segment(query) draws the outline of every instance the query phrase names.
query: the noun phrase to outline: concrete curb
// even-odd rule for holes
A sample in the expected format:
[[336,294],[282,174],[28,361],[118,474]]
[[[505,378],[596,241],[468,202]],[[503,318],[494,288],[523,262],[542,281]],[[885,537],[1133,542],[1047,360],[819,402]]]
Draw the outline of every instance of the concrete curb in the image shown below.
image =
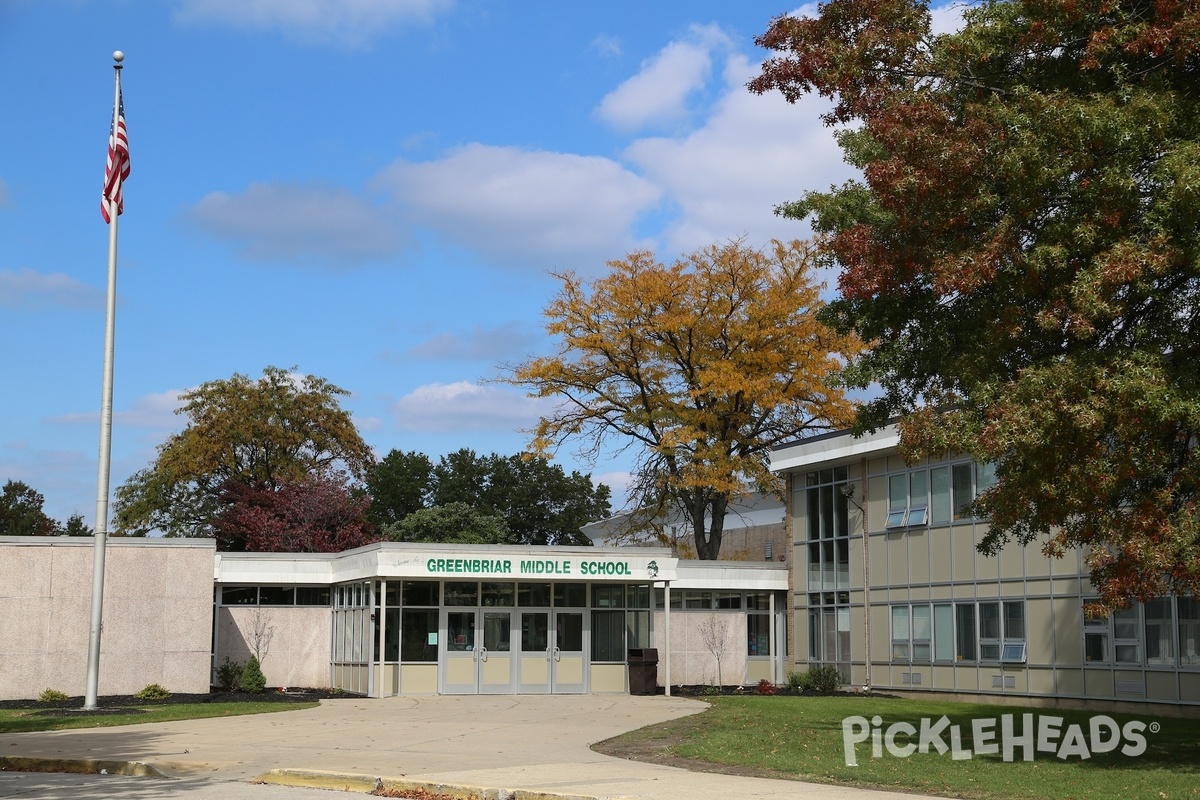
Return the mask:
[[253,778],[251,782],[369,793],[381,788],[395,791],[420,790],[448,795],[459,800],[624,800],[620,797],[551,793],[532,790],[490,788],[356,774],[293,769],[274,769]]
[[108,774],[135,777],[149,777],[167,779],[171,778],[151,765],[143,762],[93,759],[67,759],[0,756],[0,769],[27,772],[49,772],[83,774]]

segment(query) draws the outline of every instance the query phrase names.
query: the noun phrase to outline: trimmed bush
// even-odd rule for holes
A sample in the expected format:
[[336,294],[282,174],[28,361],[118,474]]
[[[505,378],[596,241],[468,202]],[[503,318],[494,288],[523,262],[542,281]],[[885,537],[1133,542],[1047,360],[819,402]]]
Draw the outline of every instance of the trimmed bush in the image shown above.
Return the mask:
[[135,693],[134,697],[140,700],[160,700],[169,698],[171,694],[166,688],[156,683],[148,685],[141,690]]
[[43,702],[61,702],[70,700],[70,697],[64,693],[55,689],[47,688],[39,694],[39,700]]
[[806,692],[821,693],[826,694],[836,692],[843,682],[840,671],[831,665],[810,668],[806,673],[792,673],[789,677],[789,685]]
[[756,688],[757,693],[761,695],[774,695],[777,693],[777,689],[773,683],[766,678],[760,680]]
[[259,693],[265,690],[266,684],[266,680],[261,668],[259,660],[256,656],[251,655],[242,671],[240,679],[239,687],[243,692],[252,693]]
[[218,684],[223,690],[230,691],[234,691],[239,690],[245,665],[240,662],[232,661],[230,658],[226,657],[221,665],[217,668],[216,675]]

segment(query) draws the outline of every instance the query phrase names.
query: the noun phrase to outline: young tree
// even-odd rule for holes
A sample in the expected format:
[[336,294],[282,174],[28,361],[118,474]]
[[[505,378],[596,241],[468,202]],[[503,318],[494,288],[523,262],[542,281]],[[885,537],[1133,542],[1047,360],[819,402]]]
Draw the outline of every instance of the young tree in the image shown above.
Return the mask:
[[355,496],[339,476],[306,476],[276,487],[256,486],[230,481],[222,497],[224,510],[212,521],[219,549],[225,551],[273,552],[338,552],[379,541],[380,537],[367,518],[369,500],[364,496]]
[[71,515],[65,524],[56,530],[57,535],[76,536],[94,536],[94,530],[86,524],[82,515],[77,513]]
[[0,495],[0,535],[41,535],[46,536],[55,534],[57,525],[43,511],[44,497],[22,481],[6,480]]
[[170,536],[214,536],[214,521],[228,506],[228,494],[234,486],[271,490],[337,469],[361,481],[374,457],[356,430],[349,413],[339,407],[338,398],[348,393],[322,378],[309,375],[302,378],[276,367],[268,367],[257,382],[237,373],[231,379],[208,382],[182,396],[185,405],[177,411],[190,419],[186,428],[160,445],[155,463],[134,475],[116,491],[115,513],[116,531],[126,535],[142,535],[155,528]]
[[812,432],[848,425],[853,415],[852,404],[830,380],[831,373],[860,348],[854,336],[835,333],[816,319],[822,304],[812,277],[812,256],[805,244],[774,242],[763,251],[736,241],[701,249],[667,266],[656,262],[650,252],[637,252],[609,264],[609,274],[588,284],[572,274],[560,275],[564,287],[546,310],[548,333],[561,339],[558,353],[516,366],[508,380],[528,387],[534,396],[560,398],[559,410],[537,423],[534,447],[548,451],[577,436],[585,442],[581,455],[594,458],[612,438],[639,451],[637,494],[681,506],[689,519],[700,559],[717,558],[727,504],[750,483],[769,491],[775,488],[766,460],[772,446]]
[[849,123],[838,136],[848,161],[863,170],[863,179],[780,207],[786,217],[814,216],[826,260],[841,267],[840,298],[830,309],[841,331],[856,330],[873,348],[854,363],[850,380],[861,387],[877,381],[883,394],[864,408],[858,427],[872,428],[901,413],[903,445],[911,458],[958,450],[997,464],[999,483],[977,504],[992,526],[980,549],[995,553],[1005,541],[1040,542],[1051,556],[1081,545],[1087,554],[1094,584],[1109,605],[1200,589],[1200,194],[1200,7],[1185,2],[1057,2],[987,0],[968,9],[959,33],[933,37],[926,3],[912,0],[828,0],[815,18],[778,17],[758,42],[776,52],[749,86],[755,92],[779,90],[791,101],[812,90],[837,101],[826,122]]

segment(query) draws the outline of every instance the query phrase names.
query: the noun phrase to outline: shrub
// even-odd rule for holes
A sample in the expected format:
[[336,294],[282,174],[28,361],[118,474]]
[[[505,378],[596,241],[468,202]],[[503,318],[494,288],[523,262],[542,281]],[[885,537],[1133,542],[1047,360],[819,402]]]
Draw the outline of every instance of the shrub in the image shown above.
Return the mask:
[[266,686],[266,680],[257,657],[252,654],[242,671],[240,679],[239,688],[243,691],[249,693],[258,693],[263,691]]
[[134,697],[140,700],[161,700],[169,698],[171,694],[166,688],[156,683],[148,685],[136,693]]
[[831,693],[836,692],[843,682],[840,671],[832,665],[813,667],[804,673],[792,673],[789,677],[789,686],[808,692],[819,693]]
[[760,680],[756,688],[757,693],[761,695],[775,695],[777,691],[776,687],[766,678]]
[[55,689],[47,688],[39,694],[39,700],[43,702],[59,702],[66,701],[70,699],[68,695]]
[[240,662],[233,661],[226,656],[223,663],[218,667],[216,672],[218,684],[223,690],[230,691],[236,691],[240,686],[242,677],[245,666]]

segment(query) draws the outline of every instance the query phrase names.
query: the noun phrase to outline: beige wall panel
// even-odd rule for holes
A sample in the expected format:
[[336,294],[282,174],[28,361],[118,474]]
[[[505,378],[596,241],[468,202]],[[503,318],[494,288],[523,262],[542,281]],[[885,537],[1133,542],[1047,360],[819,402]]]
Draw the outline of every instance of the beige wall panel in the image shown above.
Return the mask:
[[957,689],[961,691],[976,691],[980,688],[979,683],[980,680],[978,667],[959,667],[956,670]]
[[950,543],[950,531],[946,528],[934,528],[929,531],[929,546],[928,577],[929,581],[937,583],[948,582],[954,579],[951,548]]
[[955,678],[955,667],[948,665],[936,665],[932,667],[930,679],[931,683],[931,688],[935,688],[941,690],[953,690],[955,686],[954,682]]
[[1060,667],[1079,665],[1083,664],[1082,639],[1082,613],[1079,599],[1070,597],[1057,597],[1053,599],[1055,638],[1054,663]]
[[888,565],[887,578],[889,586],[903,585],[909,583],[907,536],[904,531],[896,531],[887,533],[884,539],[887,543],[887,555]]
[[1150,699],[1174,701],[1178,700],[1177,681],[1175,672],[1145,672],[1146,697]]
[[1044,555],[1041,550],[1041,542],[1034,542],[1026,547],[1026,575],[1029,577],[1044,577],[1051,575],[1051,559]]
[[[520,657],[519,662],[519,683],[529,685],[549,685],[549,663],[545,657],[538,657]],[[680,683],[673,671],[672,678],[672,683]],[[673,657],[672,662],[673,667],[678,663],[678,659]],[[660,653],[660,660],[664,655]]]
[[1179,674],[1180,700],[1184,702],[1189,702],[1193,703],[1200,702],[1200,673],[1194,672],[1181,672]]
[[1090,697],[1105,698],[1110,698],[1114,696],[1115,690],[1113,675],[1110,671],[1102,669],[1085,669],[1084,674],[1084,684],[1085,694]]
[[890,686],[890,668],[887,664],[874,663],[871,668],[871,684],[875,687],[879,687]]
[[908,466],[902,457],[898,455],[889,455],[887,458],[887,468],[889,472],[893,472],[905,470]]
[[590,691],[597,694],[606,693],[627,693],[626,680],[626,669],[624,665],[607,664],[591,665],[590,674]]
[[1026,591],[1026,586],[1023,580],[1019,579],[1007,579],[1000,585],[1000,596],[1006,598],[1021,598],[1033,593]]
[[868,459],[867,464],[868,475],[877,475],[885,473],[887,470],[887,461],[886,457]]
[[1057,577],[1053,579],[1054,593],[1060,595],[1073,595],[1078,596],[1081,592],[1083,582],[1077,577],[1063,578]]
[[434,694],[438,691],[437,672],[437,664],[401,664],[400,669],[400,692],[404,694]]
[[850,586],[859,589],[865,585],[864,576],[864,552],[863,541],[861,537],[854,537],[849,540],[849,574]]
[[930,566],[929,537],[927,531],[918,529],[910,532],[907,537],[908,541],[908,579],[911,584],[927,584],[930,579]]
[[869,556],[871,588],[888,586],[888,558],[889,550],[886,536],[871,536],[869,544]]
[[1048,599],[1030,599],[1025,602],[1025,619],[1027,650],[1027,663],[1052,665],[1056,662],[1055,653],[1055,632],[1052,623],[1052,602]]
[[747,662],[745,677],[743,683],[746,685],[756,685],[762,680],[772,681],[772,672],[770,660],[752,659]]
[[1033,694],[1044,695],[1053,695],[1057,693],[1057,689],[1055,679],[1055,671],[1052,669],[1030,669],[1028,677],[1029,692]]
[[953,597],[954,591],[952,586],[948,585],[939,585],[935,586],[929,587],[929,594],[932,599],[937,600],[945,600]]
[[975,543],[971,526],[956,526],[951,529],[951,544],[953,578],[956,582],[969,581],[974,581],[976,576],[975,569],[976,560]]
[[1025,576],[1024,554],[1024,548],[1010,541],[1002,550],[998,556],[1000,577],[1004,579],[1019,579]]
[[975,560],[976,580],[980,582],[985,582],[997,581],[1000,576],[1000,567],[999,558],[995,556],[988,556],[975,550]]
[[1082,670],[1070,669],[1058,669],[1056,672],[1056,693],[1062,696],[1081,696],[1084,692],[1084,682]]
[[1056,576],[1068,576],[1081,574],[1085,571],[1079,550],[1071,550],[1064,553],[1062,558],[1050,559],[1052,575]]
[[851,660],[864,660],[866,656],[865,652],[865,627],[866,613],[860,597],[857,604],[851,606],[850,613],[851,648]]
[[1048,595],[1052,593],[1053,585],[1049,579],[1042,579],[1038,580],[1029,580],[1025,582],[1025,593],[1030,596],[1044,595]]

